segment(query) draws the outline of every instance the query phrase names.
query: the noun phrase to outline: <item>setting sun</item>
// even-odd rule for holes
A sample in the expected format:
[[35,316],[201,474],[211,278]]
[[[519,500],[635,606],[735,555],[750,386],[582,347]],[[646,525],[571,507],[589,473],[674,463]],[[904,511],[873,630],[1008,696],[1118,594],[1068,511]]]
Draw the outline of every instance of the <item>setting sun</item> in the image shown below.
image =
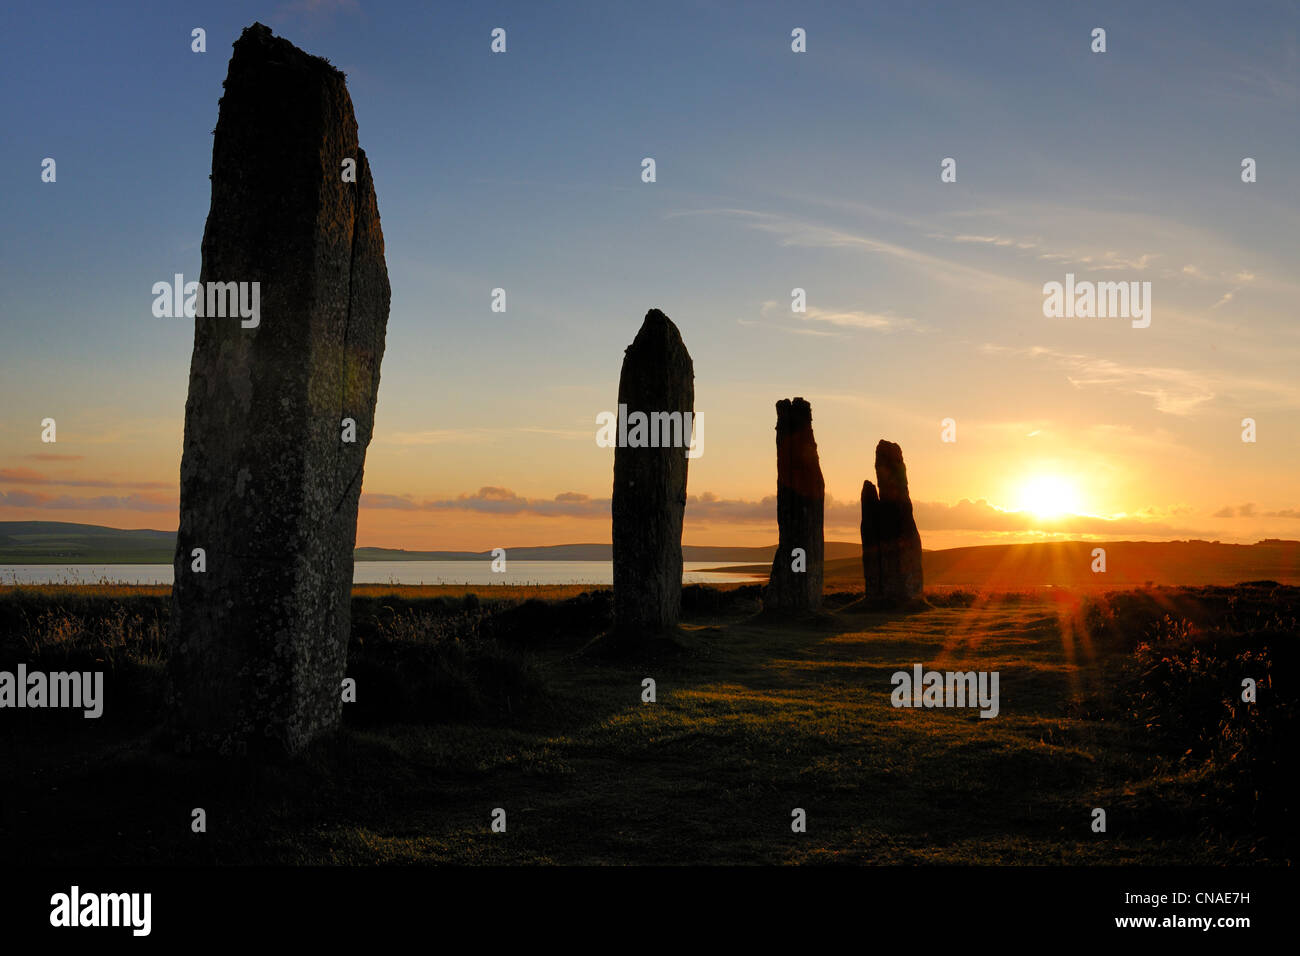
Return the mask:
[[1037,475],[1027,480],[1020,488],[1018,498],[1018,508],[1023,511],[1027,511],[1041,518],[1052,518],[1071,513],[1077,513],[1079,502],[1077,490],[1071,481],[1058,475]]

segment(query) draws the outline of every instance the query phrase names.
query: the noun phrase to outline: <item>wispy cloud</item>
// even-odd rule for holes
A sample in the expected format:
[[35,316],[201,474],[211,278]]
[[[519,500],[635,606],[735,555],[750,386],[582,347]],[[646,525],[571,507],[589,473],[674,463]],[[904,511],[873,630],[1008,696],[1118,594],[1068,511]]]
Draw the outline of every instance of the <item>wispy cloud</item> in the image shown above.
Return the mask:
[[1232,300],[1235,294],[1239,289],[1235,288],[1228,291],[1216,302],[1211,307],[1212,309],[1216,309],[1224,305]]
[[935,239],[958,243],[971,243],[989,245],[1001,247],[1013,247],[1023,250],[1036,249],[1041,243],[1041,239],[1026,240],[996,235],[987,235],[965,234],[949,235],[941,233],[927,233],[927,238]]
[[121,481],[53,476],[23,468],[2,468],[0,472],[0,484],[35,484],[74,487],[111,488],[163,489],[176,487],[175,483],[140,481]]
[[823,322],[835,325],[867,329],[878,331],[892,331],[902,329],[918,330],[919,326],[914,320],[886,314],[870,313],[858,310],[827,310],[809,306],[805,313],[799,313],[800,317],[806,321]]
[[985,344],[979,349],[986,354],[1016,354],[1046,360],[1065,371],[1067,380],[1077,387],[1108,387],[1150,398],[1158,411],[1187,417],[1215,398],[1216,393],[1207,383],[1207,376],[1203,373],[1178,368],[1143,365],[1126,365],[1104,358],[1063,352],[1040,346],[1021,348]]
[[[1169,512],[1150,508],[1146,514],[1109,516],[1087,515],[1063,515],[1048,519],[1025,512],[1002,510],[983,499],[976,501],[964,499],[956,503],[914,502],[915,520],[922,531],[1042,532],[1096,536],[1137,533],[1165,537],[1194,533],[1154,519]],[[489,486],[454,498],[417,500],[411,496],[363,493],[361,501],[362,508],[413,511],[467,511],[482,514],[509,516],[529,514],[534,516],[609,519],[611,499],[572,492],[561,493],[551,498],[526,498],[507,488]],[[768,525],[776,529],[776,496],[767,496],[757,500],[726,498],[709,491],[688,497],[685,516],[688,525]],[[858,500],[839,500],[827,494],[824,511],[827,528],[856,529],[861,518]]]
[[479,427],[423,430],[419,431],[398,431],[376,436],[374,440],[376,444],[390,444],[406,446],[453,444],[468,444],[475,445],[490,444],[522,434],[539,434],[558,438],[591,440],[595,433],[594,423],[590,430],[545,428],[538,426],[492,427]]
[[155,495],[142,495],[82,497],[63,495],[53,495],[22,490],[8,492],[0,491],[0,508],[91,511],[96,510],[160,511],[175,511],[178,507],[178,499]]
[[1215,512],[1212,516],[1216,518],[1267,518],[1300,519],[1300,509],[1290,508],[1259,512],[1254,503],[1245,503],[1236,506],[1228,505]]
[[573,492],[563,492],[550,499],[528,499],[504,487],[484,486],[474,493],[466,493],[450,499],[429,499],[418,501],[410,496],[362,492],[359,506],[370,509],[419,510],[425,511],[454,510],[503,515],[514,515],[526,513],[547,517],[608,517],[610,513],[610,498],[596,499],[584,494]]
[[734,208],[710,208],[670,213],[668,217],[699,215],[737,218],[749,228],[774,235],[782,246],[854,250],[907,264],[933,280],[967,288],[990,288],[1025,287],[1029,284],[1013,278],[919,251],[903,245],[851,230],[770,213]]
[[[772,300],[762,302],[760,313],[765,318],[787,314],[801,321],[823,323],[834,326],[884,332],[890,332],[903,330],[920,332],[924,330],[923,326],[915,320],[886,313],[876,313],[859,310],[838,309],[824,309],[810,305],[801,313],[790,312],[789,305]],[[789,331],[826,335],[831,333],[796,328]]]
[[1135,258],[1129,258],[1112,251],[1106,251],[1098,254],[1056,253],[1045,253],[1038,255],[1039,259],[1069,265],[1084,266],[1090,271],[1143,271],[1151,264],[1151,260],[1159,257],[1153,254],[1145,253]]

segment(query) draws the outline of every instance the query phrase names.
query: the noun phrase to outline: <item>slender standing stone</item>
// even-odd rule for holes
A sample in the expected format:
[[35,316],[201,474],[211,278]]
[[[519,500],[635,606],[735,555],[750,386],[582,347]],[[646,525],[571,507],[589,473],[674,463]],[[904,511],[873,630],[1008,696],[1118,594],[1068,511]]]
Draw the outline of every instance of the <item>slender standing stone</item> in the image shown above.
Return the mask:
[[[250,748],[296,752],[339,723],[349,627],[356,518],[366,449],[370,441],[391,295],[373,182],[342,73],[254,23],[235,42],[215,132],[210,210],[203,239],[201,282],[258,282],[260,314],[253,328],[236,318],[196,317],[185,427],[169,660],[169,725],[179,745],[230,752]],[[347,159],[355,160],[355,181],[343,181]],[[193,550],[202,548],[205,568],[196,571]]]
[[821,605],[824,574],[824,508],[825,488],[812,427],[810,404],[801,397],[777,402],[777,502],[779,541],[764,599],[764,607],[799,610],[815,609]]
[[693,416],[693,363],[676,326],[662,311],[651,309],[623,359],[618,392],[620,436],[615,450],[612,501],[612,535],[615,633],[621,637],[644,638],[675,628],[680,613],[682,580],[681,538],[686,500],[688,458]]
[[860,531],[862,547],[862,561],[867,600],[882,600],[883,594],[881,588],[882,574],[880,540],[880,505],[875,485],[870,480],[864,480],[861,495],[861,520]]
[[875,467],[879,489],[879,501],[870,482],[864,482],[862,501],[862,525],[863,561],[866,598],[901,603],[918,598],[923,592],[922,544],[914,518],[905,465],[900,446],[881,439],[876,448]]

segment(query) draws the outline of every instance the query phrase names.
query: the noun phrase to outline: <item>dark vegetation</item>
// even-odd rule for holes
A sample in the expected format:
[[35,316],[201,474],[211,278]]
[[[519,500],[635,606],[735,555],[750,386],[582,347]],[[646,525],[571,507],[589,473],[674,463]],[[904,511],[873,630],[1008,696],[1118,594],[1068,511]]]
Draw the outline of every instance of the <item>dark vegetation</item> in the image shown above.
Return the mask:
[[[1298,731],[1296,688],[1284,675],[1295,675],[1300,634],[1300,589],[1265,581],[1235,587],[1127,592],[1085,599],[1084,616],[1087,633],[1110,654],[1116,678],[1112,704],[1120,709],[1119,716],[1145,729],[1164,756],[1157,760],[1157,773],[1197,778],[1214,806],[1205,809],[1247,820],[1260,831],[1277,835],[1294,830],[1294,797],[1289,783]],[[1241,699],[1246,679],[1256,682],[1256,701],[1249,703]]]

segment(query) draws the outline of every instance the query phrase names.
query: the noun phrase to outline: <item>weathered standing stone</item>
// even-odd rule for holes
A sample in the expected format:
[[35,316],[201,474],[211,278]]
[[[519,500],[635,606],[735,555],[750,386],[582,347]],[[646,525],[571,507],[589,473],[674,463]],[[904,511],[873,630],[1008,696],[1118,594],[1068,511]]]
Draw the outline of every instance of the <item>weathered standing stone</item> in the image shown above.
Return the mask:
[[875,468],[880,492],[868,481],[864,482],[862,494],[862,521],[861,526],[865,595],[868,600],[902,603],[919,597],[923,591],[922,544],[913,514],[905,465],[900,446],[882,439],[876,447]]
[[[687,486],[688,451],[694,410],[693,363],[676,326],[662,311],[651,309],[624,357],[618,391],[620,433],[627,426],[615,449],[612,501],[612,535],[615,633],[621,637],[642,638],[667,631],[675,626],[680,613],[683,563],[681,541]],[[639,413],[647,417],[638,433]]]
[[[294,753],[339,722],[349,626],[356,519],[365,455],[371,436],[391,296],[373,182],[342,73],[255,23],[235,42],[215,132],[210,210],[202,243],[201,282],[260,283],[260,315],[257,327],[243,328],[239,319],[196,317],[185,426],[169,661],[169,726],[180,745],[219,750],[270,749]],[[355,160],[355,182],[344,182],[341,172],[346,158]],[[192,551],[204,549],[206,570],[193,570]],[[354,422],[355,441],[348,442],[344,419]]]
[[866,590],[865,597],[869,600],[882,600],[880,588],[882,577],[880,538],[880,525],[881,517],[877,489],[871,481],[864,480],[861,495],[861,520],[860,531],[862,547],[862,561]]
[[[797,610],[815,609],[821,605],[824,574],[824,508],[825,488],[812,427],[810,404],[801,397],[777,402],[777,504],[779,540],[764,598],[764,607]],[[802,559],[794,553],[797,548],[803,551]]]

